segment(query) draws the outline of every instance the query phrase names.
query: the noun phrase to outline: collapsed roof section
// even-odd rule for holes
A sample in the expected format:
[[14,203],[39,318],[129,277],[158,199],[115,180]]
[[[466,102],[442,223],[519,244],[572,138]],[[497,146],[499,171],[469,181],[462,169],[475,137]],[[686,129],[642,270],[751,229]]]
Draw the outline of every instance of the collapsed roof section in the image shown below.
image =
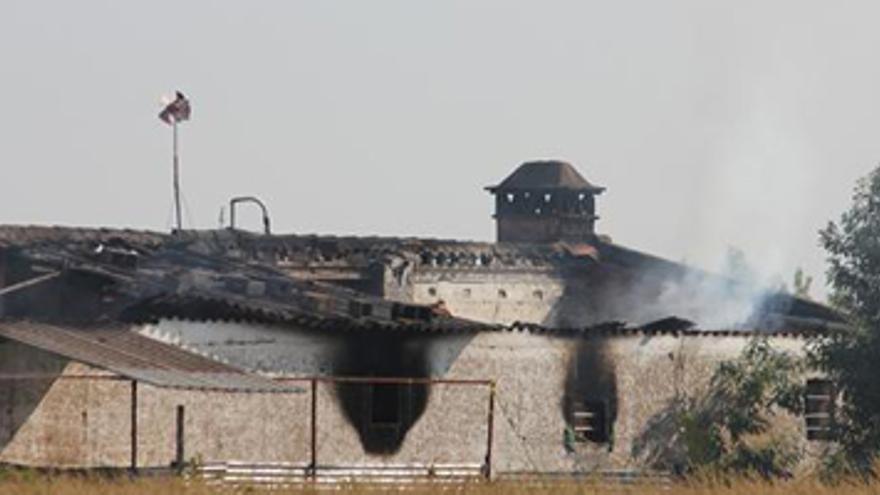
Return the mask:
[[[262,236],[231,230],[186,232],[174,236],[152,232],[105,229],[72,229],[56,227],[0,227],[0,252],[26,259],[36,270],[65,272],[66,276],[59,286],[70,290],[70,284],[90,283],[98,298],[87,313],[79,318],[137,321],[171,317],[199,319],[245,320],[320,328],[445,331],[474,331],[504,327],[451,317],[429,306],[393,301],[334,284],[298,278],[282,268],[294,264],[310,270],[320,266],[381,266],[402,260],[419,268],[435,270],[561,270],[576,278],[590,267],[637,276],[648,273],[663,279],[716,276],[604,241],[587,244],[517,245],[407,238],[299,236]],[[778,293],[765,299],[761,323],[770,328],[811,328],[838,327],[845,322],[837,313],[820,304]],[[7,309],[7,315],[31,318],[33,314]],[[523,324],[521,328],[551,330],[537,325]],[[71,318],[63,313],[53,317]],[[39,274],[33,271],[20,278]],[[7,279],[5,285],[19,281]]]
[[[482,324],[440,314],[429,306],[391,301],[328,283],[292,278],[269,264],[257,263],[204,250],[201,244],[169,236],[156,245],[151,238],[144,244],[141,237],[115,236],[108,231],[88,233],[78,230],[69,239],[59,235],[56,228],[51,235],[26,235],[20,243],[5,242],[7,258],[21,260],[26,269],[20,277],[26,278],[44,272],[61,272],[65,275],[54,285],[57,290],[78,292],[80,297],[91,291],[94,297],[76,304],[50,304],[45,301],[22,300],[22,304],[9,304],[5,311],[8,317],[39,318],[50,321],[145,321],[166,317],[188,317],[200,319],[241,319],[298,325],[315,328],[375,328],[379,327],[443,329],[448,327],[475,328]],[[91,308],[84,314],[77,308]]]

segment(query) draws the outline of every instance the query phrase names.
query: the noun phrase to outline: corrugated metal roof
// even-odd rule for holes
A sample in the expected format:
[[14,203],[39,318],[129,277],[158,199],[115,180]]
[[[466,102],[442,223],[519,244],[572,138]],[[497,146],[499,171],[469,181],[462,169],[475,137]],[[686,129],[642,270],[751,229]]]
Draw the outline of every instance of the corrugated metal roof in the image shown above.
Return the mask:
[[328,296],[319,307],[300,297],[284,302],[267,298],[206,291],[191,290],[186,292],[167,295],[145,301],[132,308],[125,316],[131,321],[140,322],[166,318],[175,318],[192,320],[247,321],[257,323],[291,325],[301,328],[346,330],[423,331],[435,332],[456,331],[477,331],[495,327],[484,323],[434,314],[428,306],[398,303],[367,297],[352,299]]
[[269,379],[250,374],[233,367],[135,333],[126,326],[117,324],[85,328],[64,327],[29,321],[2,321],[0,325],[0,336],[33,347],[107,370],[129,378],[135,379],[161,387],[236,391],[279,392],[301,391],[301,389],[277,383]]
[[756,330],[745,328],[715,329],[699,329],[681,324],[687,321],[674,317],[669,317],[640,326],[628,326],[621,322],[610,322],[584,327],[554,328],[530,323],[516,322],[510,325],[493,327],[495,331],[525,332],[576,337],[619,337],[632,336],[653,337],[662,336],[685,337],[738,337],[749,338],[761,336],[792,338],[810,338],[844,330],[845,327],[817,320],[802,320],[791,326],[777,326],[770,330]]
[[691,322],[673,316],[638,326],[630,326],[623,322],[607,322],[589,326],[571,327],[550,327],[535,323],[517,322],[506,325],[485,323],[451,317],[436,317],[425,320],[403,316],[395,319],[366,316],[358,317],[340,314],[334,316],[304,312],[292,307],[272,303],[263,299],[213,294],[187,293],[159,298],[140,308],[142,317],[153,319],[176,319],[196,321],[226,321],[247,322],[328,331],[419,332],[431,334],[493,332],[522,332],[580,338],[641,335],[647,336],[753,337],[759,335],[781,337],[806,338],[842,330],[842,325],[818,319],[798,319],[786,318],[782,321],[767,321],[768,329],[760,331],[746,328],[720,329],[698,329]]

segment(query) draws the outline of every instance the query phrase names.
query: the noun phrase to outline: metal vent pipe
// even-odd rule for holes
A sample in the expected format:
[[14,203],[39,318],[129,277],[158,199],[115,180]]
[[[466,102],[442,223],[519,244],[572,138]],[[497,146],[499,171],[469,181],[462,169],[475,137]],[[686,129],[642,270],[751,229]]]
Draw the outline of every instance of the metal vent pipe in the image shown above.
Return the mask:
[[230,200],[230,229],[235,229],[236,225],[236,205],[240,203],[249,202],[255,204],[261,208],[264,230],[265,235],[271,235],[270,220],[268,210],[264,203],[259,198],[252,196],[243,196],[239,197],[235,197]]

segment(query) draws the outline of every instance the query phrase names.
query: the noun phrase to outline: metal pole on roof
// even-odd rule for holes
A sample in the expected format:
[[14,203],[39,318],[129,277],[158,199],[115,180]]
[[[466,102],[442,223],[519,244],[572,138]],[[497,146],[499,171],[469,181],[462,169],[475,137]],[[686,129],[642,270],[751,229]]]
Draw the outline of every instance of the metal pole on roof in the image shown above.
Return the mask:
[[249,202],[256,204],[261,209],[264,231],[265,235],[271,235],[270,219],[268,210],[265,204],[258,198],[254,196],[241,196],[232,198],[229,205],[230,213],[230,229],[236,229],[236,207],[238,203]]
[[173,120],[172,126],[173,130],[173,187],[175,207],[176,225],[176,230],[178,231],[182,230],[182,219],[180,195],[179,174],[178,136],[178,124],[177,120]]
[[176,226],[176,231],[182,231],[182,213],[180,195],[179,166],[178,141],[178,123],[189,119],[191,115],[191,106],[189,100],[178,90],[175,99],[168,101],[166,105],[159,114],[159,118],[164,122],[172,127],[173,141],[173,186]]

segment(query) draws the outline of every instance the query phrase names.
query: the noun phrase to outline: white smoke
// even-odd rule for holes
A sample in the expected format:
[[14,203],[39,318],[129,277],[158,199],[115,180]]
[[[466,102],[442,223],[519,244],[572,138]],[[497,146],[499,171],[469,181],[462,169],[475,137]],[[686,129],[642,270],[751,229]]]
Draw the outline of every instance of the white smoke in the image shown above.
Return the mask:
[[728,264],[720,274],[714,275],[694,270],[687,273],[682,278],[668,279],[664,281],[654,309],[657,314],[673,315],[693,321],[701,329],[731,329],[747,327],[764,305],[767,296],[774,291],[759,283],[757,276],[752,270],[743,271],[744,266]]
[[759,271],[748,263],[743,252],[735,248],[728,248],[725,260],[716,271],[708,272],[692,268],[672,270],[667,266],[659,265],[655,268],[648,268],[642,273],[637,284],[640,288],[634,291],[629,299],[628,321],[641,324],[672,316],[691,320],[701,329],[752,329],[765,323],[761,321],[768,306],[768,297],[778,294],[787,290],[778,278],[770,279],[761,276]]
[[810,217],[811,205],[822,198],[821,188],[812,172],[818,165],[799,118],[799,107],[786,84],[786,64],[778,64],[771,73],[742,81],[742,92],[735,118],[716,143],[716,156],[693,200],[698,206],[697,218],[688,233],[687,256],[719,277],[707,277],[697,273],[667,282],[657,303],[659,308],[694,321],[702,328],[726,328],[746,326],[770,293],[776,293],[793,275],[797,267],[806,266],[813,276],[820,277],[822,267],[817,245],[818,237],[814,218]]

